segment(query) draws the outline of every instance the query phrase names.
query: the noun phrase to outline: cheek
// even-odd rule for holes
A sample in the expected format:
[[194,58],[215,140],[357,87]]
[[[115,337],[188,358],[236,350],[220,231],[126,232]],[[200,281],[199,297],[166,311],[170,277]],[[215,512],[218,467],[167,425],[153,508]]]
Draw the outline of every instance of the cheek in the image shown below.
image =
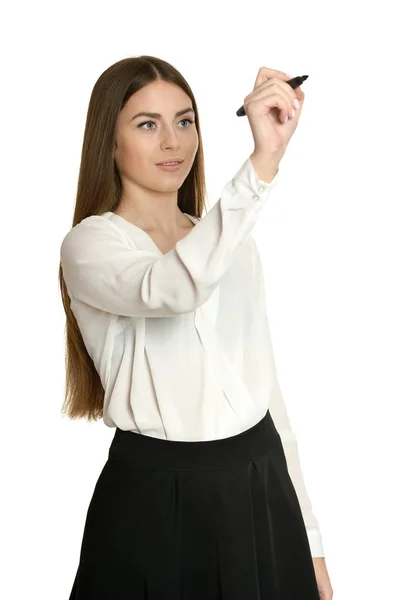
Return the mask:
[[199,142],[197,130],[195,130],[193,134],[191,142],[192,142],[192,148],[195,153],[198,150]]
[[125,167],[128,167],[138,169],[145,166],[148,161],[148,155],[151,151],[152,144],[149,143],[148,140],[133,135],[126,138],[121,142],[121,147],[120,157],[121,155]]

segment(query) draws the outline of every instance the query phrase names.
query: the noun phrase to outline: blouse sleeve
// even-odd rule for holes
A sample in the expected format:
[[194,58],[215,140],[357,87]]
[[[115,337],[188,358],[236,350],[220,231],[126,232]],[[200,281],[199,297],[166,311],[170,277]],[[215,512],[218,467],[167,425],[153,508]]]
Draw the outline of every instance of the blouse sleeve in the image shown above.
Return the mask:
[[270,336],[270,332],[266,308],[264,275],[261,261],[255,240],[251,235],[255,265],[256,289],[257,299],[261,303],[264,325],[271,349],[271,359],[273,363],[273,371],[275,375],[273,383],[269,405],[270,414],[281,438],[290,477],[296,492],[301,509],[309,541],[312,557],[325,557],[319,524],[313,511],[309,495],[306,487],[299,456],[297,439],[290,422],[286,406],[276,372]]
[[184,238],[177,242],[175,247],[161,257],[154,252],[132,248],[130,244],[110,221],[99,215],[93,215],[72,228],[63,239],[60,251],[62,271],[69,295],[98,309],[118,315],[133,317],[166,317],[190,312],[206,302],[233,261],[235,251],[245,243],[258,216],[277,182],[278,172],[270,183],[259,180],[249,157],[230,182],[225,185],[219,199],[209,211]]
[[296,436],[292,429],[283,397],[278,380],[276,381],[269,406],[270,412],[274,423],[280,435],[286,458],[288,471],[297,494],[307,533],[312,557],[325,557],[319,524],[313,511],[310,499],[305,483],[301,467]]

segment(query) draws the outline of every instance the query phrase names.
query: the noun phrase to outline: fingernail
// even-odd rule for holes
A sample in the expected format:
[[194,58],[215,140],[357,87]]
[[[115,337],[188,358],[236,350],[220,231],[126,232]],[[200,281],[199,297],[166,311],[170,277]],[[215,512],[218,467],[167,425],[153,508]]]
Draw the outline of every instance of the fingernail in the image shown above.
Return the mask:
[[300,104],[297,98],[295,98],[294,101],[294,106],[297,108],[301,107],[300,106]]

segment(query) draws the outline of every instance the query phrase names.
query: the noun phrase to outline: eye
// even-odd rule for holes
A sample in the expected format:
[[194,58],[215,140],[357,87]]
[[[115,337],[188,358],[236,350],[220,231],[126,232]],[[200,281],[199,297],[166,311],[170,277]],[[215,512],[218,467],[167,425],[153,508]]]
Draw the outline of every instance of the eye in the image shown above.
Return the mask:
[[[155,124],[154,121],[147,121],[139,124],[137,127],[140,127],[147,130],[152,130],[144,127],[143,126],[149,123]],[[186,121],[190,123],[190,125],[194,123],[194,121],[188,118],[187,118],[180,120],[180,123],[184,121]],[[188,126],[184,127],[183,128],[183,129],[188,128],[190,127]]]

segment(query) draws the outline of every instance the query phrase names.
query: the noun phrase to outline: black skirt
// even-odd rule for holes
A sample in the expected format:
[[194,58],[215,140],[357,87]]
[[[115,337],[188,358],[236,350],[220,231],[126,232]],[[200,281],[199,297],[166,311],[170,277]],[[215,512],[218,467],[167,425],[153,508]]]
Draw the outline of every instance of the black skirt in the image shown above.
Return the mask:
[[309,543],[298,499],[289,474],[281,439],[268,410],[261,421],[242,433],[222,439],[207,441],[175,441],[156,438],[116,428],[107,460],[99,476],[88,509],[83,536],[79,563],[69,600],[320,600]]

